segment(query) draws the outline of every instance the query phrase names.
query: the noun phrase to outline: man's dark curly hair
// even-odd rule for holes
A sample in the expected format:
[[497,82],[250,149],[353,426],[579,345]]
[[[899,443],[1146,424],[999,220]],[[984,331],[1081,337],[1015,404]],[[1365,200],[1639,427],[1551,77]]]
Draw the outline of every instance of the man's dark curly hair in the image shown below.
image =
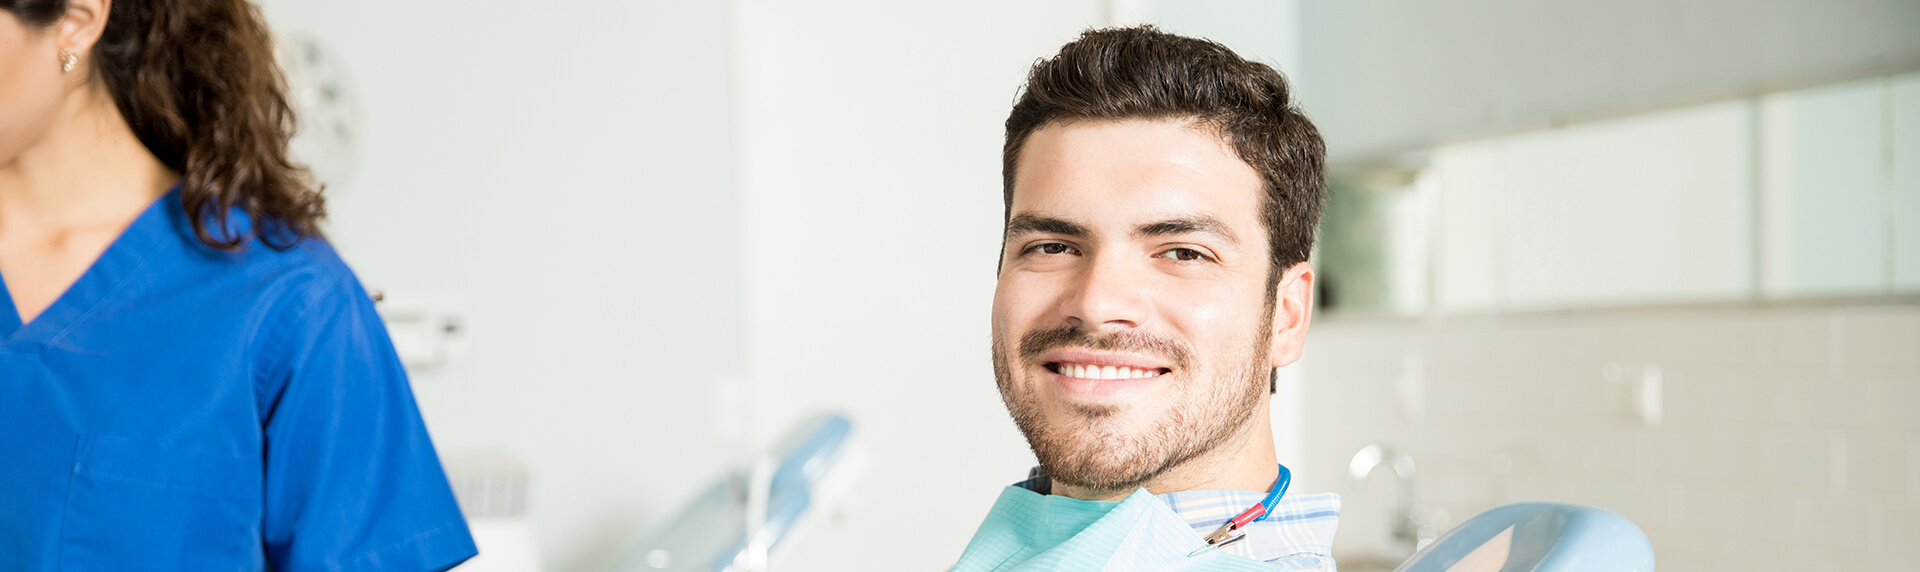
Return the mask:
[[1287,269],[1308,259],[1326,196],[1324,144],[1316,128],[1297,108],[1285,79],[1270,66],[1246,60],[1218,43],[1164,33],[1151,26],[1090,30],[1062,48],[1056,56],[1035,63],[1006,123],[1006,139],[1003,152],[1003,196],[1010,217],[1016,169],[1023,145],[1034,132],[1051,125],[1081,121],[1181,119],[1194,121],[1211,129],[1232,144],[1239,157],[1259,174],[1265,185],[1262,217],[1269,233],[1272,287]]

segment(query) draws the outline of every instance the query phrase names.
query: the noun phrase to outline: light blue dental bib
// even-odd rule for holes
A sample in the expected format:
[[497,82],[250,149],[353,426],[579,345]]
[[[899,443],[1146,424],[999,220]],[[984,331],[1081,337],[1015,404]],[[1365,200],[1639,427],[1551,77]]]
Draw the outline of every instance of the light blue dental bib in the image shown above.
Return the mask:
[[1188,523],[1145,489],[1138,489],[1121,502],[1077,500],[1062,496],[1044,495],[1016,486],[1006,487],[952,570],[956,572],[1020,572],[1065,571],[1110,572],[1176,570],[1199,572],[1228,571],[1270,571],[1290,569],[1217,551],[1190,558],[1186,555],[1206,543]]

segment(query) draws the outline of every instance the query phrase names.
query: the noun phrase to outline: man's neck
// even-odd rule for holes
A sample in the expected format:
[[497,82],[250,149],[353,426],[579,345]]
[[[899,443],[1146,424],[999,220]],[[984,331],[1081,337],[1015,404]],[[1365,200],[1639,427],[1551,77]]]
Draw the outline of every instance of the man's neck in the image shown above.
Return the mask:
[[[1278,462],[1274,447],[1269,404],[1263,400],[1253,413],[1245,427],[1220,445],[1171,469],[1142,485],[1151,495],[1188,490],[1227,490],[1268,491],[1278,477]],[[1055,481],[1051,493],[1081,500],[1122,500],[1134,490],[1094,490]]]

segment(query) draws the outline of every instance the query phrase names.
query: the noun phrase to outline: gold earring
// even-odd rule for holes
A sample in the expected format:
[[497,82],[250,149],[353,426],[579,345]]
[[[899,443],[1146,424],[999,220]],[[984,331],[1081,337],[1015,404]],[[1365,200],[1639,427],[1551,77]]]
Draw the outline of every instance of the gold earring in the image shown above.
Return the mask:
[[70,72],[76,64],[78,59],[76,55],[64,49],[60,49],[58,55],[61,62],[61,67],[63,72]]

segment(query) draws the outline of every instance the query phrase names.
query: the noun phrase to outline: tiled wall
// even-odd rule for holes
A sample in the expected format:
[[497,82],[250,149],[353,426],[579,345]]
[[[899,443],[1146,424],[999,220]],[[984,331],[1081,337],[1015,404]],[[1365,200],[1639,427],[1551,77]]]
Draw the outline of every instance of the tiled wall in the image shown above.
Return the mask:
[[[1920,538],[1920,299],[1874,303],[1572,311],[1392,320],[1329,317],[1315,324],[1302,367],[1306,435],[1299,490],[1341,491],[1349,496],[1335,555],[1355,559],[1381,547],[1393,493],[1385,468],[1360,487],[1343,482],[1348,459],[1367,443],[1385,442],[1407,450],[1419,464],[1419,500],[1451,523],[1500,504],[1531,500],[1563,501],[1603,506],[1636,521],[1652,539],[1662,572],[1722,570],[1920,570],[1913,546]],[[1635,394],[1657,376],[1661,399],[1657,422],[1650,424]]]

